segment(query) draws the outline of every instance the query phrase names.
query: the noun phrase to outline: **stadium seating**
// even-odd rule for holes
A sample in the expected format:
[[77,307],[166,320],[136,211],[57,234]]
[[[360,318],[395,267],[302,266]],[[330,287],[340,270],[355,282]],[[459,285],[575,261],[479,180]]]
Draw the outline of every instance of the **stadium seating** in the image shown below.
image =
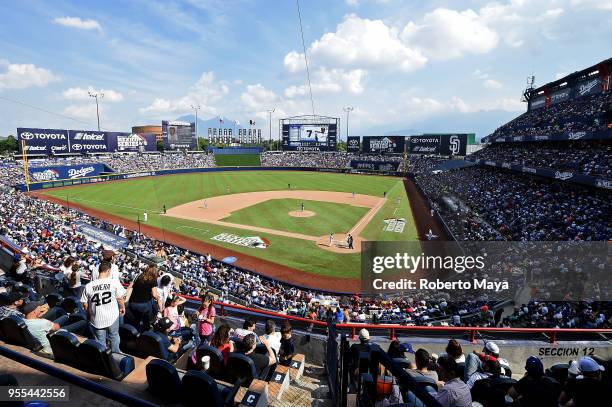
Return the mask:
[[42,345],[31,335],[25,323],[22,319],[15,316],[10,316],[0,320],[0,326],[5,338],[6,342],[16,345],[21,346],[34,351],[42,350]]

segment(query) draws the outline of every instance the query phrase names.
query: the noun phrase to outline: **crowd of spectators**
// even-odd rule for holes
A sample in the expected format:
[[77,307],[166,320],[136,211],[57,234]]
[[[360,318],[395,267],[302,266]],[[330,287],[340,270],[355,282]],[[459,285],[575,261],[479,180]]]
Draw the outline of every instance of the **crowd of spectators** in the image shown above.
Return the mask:
[[600,176],[612,178],[612,143],[608,141],[542,141],[538,142],[504,143],[493,143],[473,155],[474,158],[508,163],[515,165],[534,167],[550,168],[562,171],[570,171],[593,176]]
[[304,167],[327,168],[343,169],[348,167],[351,160],[355,158],[355,154],[344,152],[312,152],[272,151],[270,152],[265,152],[261,154],[261,165],[265,167]]
[[[476,236],[487,240],[499,238],[518,241],[569,240],[603,241],[612,239],[612,226],[610,222],[610,214],[612,210],[609,192],[517,174],[503,170],[477,167],[471,167],[462,169],[435,174],[423,174],[416,179],[429,198],[437,202],[440,208],[449,207],[448,200],[455,200],[455,206],[447,212],[470,213],[470,217],[461,222],[451,224],[462,238],[468,240]],[[467,225],[467,231],[460,230]]]
[[607,124],[603,117],[606,112],[612,110],[612,92],[606,92],[562,102],[545,107],[530,110],[495,130],[490,136],[494,138],[502,137],[552,135],[564,132],[592,132],[605,129]]

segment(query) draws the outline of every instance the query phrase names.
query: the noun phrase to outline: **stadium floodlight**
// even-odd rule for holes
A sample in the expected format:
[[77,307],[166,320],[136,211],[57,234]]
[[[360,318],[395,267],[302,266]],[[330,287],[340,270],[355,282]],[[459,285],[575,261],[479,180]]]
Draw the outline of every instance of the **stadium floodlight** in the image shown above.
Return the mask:
[[102,99],[104,97],[104,93],[101,93],[89,91],[88,93],[89,97],[95,98],[96,104],[97,121],[98,131],[100,131],[100,122],[99,107],[99,103],[98,98]]
[[348,142],[349,130],[349,116],[350,112],[354,110],[354,108],[350,106],[346,107],[343,107],[343,111],[346,112],[346,117],[347,115],[346,122],[346,134],[347,140]]
[[[194,111],[195,109],[195,128],[196,138],[196,142],[197,144],[198,136],[198,110],[202,109],[200,108],[202,107],[198,104],[199,105],[193,105],[192,103],[191,107]],[[198,146],[196,146],[196,149],[198,149]]]
[[272,128],[271,130],[272,124],[272,113],[275,112],[275,107],[266,111],[269,113],[269,137],[270,149],[271,147],[272,138],[271,134]]

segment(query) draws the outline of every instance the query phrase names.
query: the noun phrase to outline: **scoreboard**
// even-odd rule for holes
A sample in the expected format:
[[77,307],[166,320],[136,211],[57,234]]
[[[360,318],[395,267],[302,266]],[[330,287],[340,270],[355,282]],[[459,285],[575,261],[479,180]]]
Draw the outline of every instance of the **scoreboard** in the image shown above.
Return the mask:
[[282,143],[282,149],[286,151],[336,151],[337,137],[338,119],[322,117],[319,121],[316,116],[312,117],[283,119],[281,121]]

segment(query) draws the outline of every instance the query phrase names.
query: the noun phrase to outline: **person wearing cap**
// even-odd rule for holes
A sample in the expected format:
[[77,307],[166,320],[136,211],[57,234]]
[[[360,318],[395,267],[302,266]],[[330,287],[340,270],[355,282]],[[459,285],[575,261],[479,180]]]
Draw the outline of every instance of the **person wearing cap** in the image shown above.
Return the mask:
[[26,259],[22,254],[18,253],[13,256],[13,263],[9,271],[9,275],[14,279],[19,282],[26,283],[28,282],[27,270]]
[[[117,282],[121,283],[121,274],[119,268],[115,262],[115,258],[117,254],[114,250],[102,250],[102,261],[109,262],[111,265],[110,277],[117,280]],[[100,265],[97,265],[92,271],[91,276],[92,280],[95,280],[99,278],[99,269]]]
[[483,367],[489,376],[474,382],[471,388],[471,394],[473,402],[477,402],[486,407],[505,407],[506,403],[505,399],[506,393],[503,387],[499,386],[505,378],[501,374],[501,367],[498,360],[494,360],[494,358],[490,358],[484,362]]
[[170,335],[170,329],[174,323],[168,318],[160,318],[153,327],[155,332],[158,333],[161,340],[162,347],[168,351],[167,360],[171,361],[175,359],[178,355],[182,354],[182,342],[180,337],[176,336]]
[[370,335],[367,329],[364,328],[359,331],[359,342],[351,345],[350,350],[352,366],[352,372],[356,375],[358,371],[360,353],[365,352],[369,353],[374,345],[370,341]]
[[468,379],[466,383],[471,390],[476,382],[483,379],[489,378],[493,373],[495,366],[499,366],[499,362],[494,356],[486,355],[483,360],[482,366],[483,370],[482,372],[478,371],[474,372]]
[[438,375],[440,379],[444,384],[433,397],[444,407],[472,407],[472,400],[470,390],[466,384],[457,376],[457,364],[453,358],[447,355],[439,357],[437,360],[438,368]]
[[602,381],[602,374],[605,370],[604,366],[600,365],[597,361],[590,357],[582,357],[578,362],[578,368],[580,373],[568,390],[571,395],[571,399],[563,405],[566,407],[580,407],[604,405],[601,403],[605,400],[609,401],[612,396],[612,391]]
[[13,291],[7,295],[7,305],[1,306],[0,309],[0,319],[2,319],[12,315],[24,319],[25,315],[17,309],[22,306],[24,302],[24,297],[20,292]]
[[66,315],[54,321],[47,320],[41,317],[47,312],[47,308],[45,301],[31,301],[23,305],[23,313],[26,315],[24,321],[30,333],[43,347],[43,352],[52,354],[52,350],[46,334],[62,329],[81,335],[86,334],[87,321],[81,320],[68,325],[67,323],[70,318]]
[[511,397],[522,407],[557,407],[560,393],[559,383],[544,375],[544,367],[542,361],[538,358],[534,356],[530,356],[527,360],[525,366],[526,373],[520,380],[509,389],[508,394]]
[[502,369],[502,374],[505,374],[504,366],[509,368],[508,362],[504,359],[500,358],[500,350],[497,344],[491,341],[487,341],[481,353],[475,351],[465,357],[465,368],[463,381],[467,381],[475,372],[483,372],[482,363],[486,356],[492,356],[498,360]]

